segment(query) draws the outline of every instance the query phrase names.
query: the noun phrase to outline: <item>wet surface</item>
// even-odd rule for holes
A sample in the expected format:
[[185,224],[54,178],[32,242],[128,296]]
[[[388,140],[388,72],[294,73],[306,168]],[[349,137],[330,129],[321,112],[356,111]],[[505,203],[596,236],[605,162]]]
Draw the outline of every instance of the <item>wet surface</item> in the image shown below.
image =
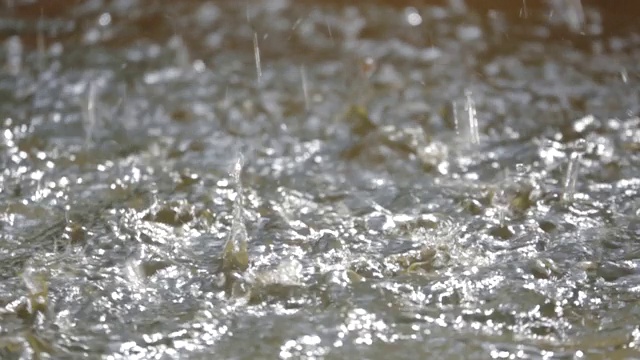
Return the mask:
[[215,358],[438,359],[476,358],[619,359],[640,357],[640,117],[640,33],[632,20],[638,9],[575,1],[500,6],[491,2],[470,6],[461,1],[384,3],[277,1],[260,2],[150,1],[23,2],[16,0],[0,4],[0,155],[0,358]]

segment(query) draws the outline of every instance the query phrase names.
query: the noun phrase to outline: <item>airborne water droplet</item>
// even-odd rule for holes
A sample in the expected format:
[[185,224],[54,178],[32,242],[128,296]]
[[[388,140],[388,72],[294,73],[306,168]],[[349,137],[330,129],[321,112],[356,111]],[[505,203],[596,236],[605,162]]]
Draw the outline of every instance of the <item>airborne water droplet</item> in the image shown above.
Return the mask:
[[254,32],[253,42],[254,48],[254,52],[255,60],[257,75],[258,83],[260,83],[262,78],[261,62],[260,57],[260,53],[258,40],[257,33]]
[[307,84],[305,68],[303,64],[300,68],[300,72],[302,83],[302,87],[305,105],[305,110],[309,111],[309,100]]
[[96,124],[95,101],[96,91],[95,87],[95,83],[93,81],[89,83],[88,88],[87,100],[85,112],[85,144],[88,148],[92,140],[92,135]]
[[421,16],[418,12],[416,8],[413,7],[409,7],[405,9],[405,14],[407,22],[412,26],[417,26],[421,24],[423,20]]

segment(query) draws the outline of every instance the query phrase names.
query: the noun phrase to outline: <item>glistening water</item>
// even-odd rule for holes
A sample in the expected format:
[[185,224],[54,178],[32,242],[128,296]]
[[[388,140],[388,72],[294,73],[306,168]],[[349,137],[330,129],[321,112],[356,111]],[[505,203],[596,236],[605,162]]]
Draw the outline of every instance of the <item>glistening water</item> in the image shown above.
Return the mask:
[[617,359],[640,358],[640,30],[636,24],[638,5],[584,1],[296,1],[292,0],[180,1],[113,0],[57,1],[3,0],[0,13],[0,359]]

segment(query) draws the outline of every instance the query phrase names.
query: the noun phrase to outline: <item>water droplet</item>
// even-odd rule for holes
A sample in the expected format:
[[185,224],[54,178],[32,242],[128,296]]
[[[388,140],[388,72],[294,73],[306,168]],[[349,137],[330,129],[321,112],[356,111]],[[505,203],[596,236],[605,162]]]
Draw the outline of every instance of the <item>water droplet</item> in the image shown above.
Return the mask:
[[307,84],[306,73],[304,65],[300,67],[300,74],[302,83],[302,87],[305,105],[305,108],[308,112],[309,108],[309,100]]
[[193,67],[196,72],[201,73],[206,69],[206,65],[205,64],[202,60],[198,59],[199,60],[195,60],[193,64]]
[[87,95],[87,99],[85,111],[85,145],[89,146],[92,140],[92,136],[96,123],[95,101],[96,93],[96,88],[94,82],[90,82],[88,86]]
[[421,24],[422,22],[422,18],[415,8],[411,7],[409,7],[405,9],[405,15],[408,23],[412,26],[417,26]]
[[260,57],[260,53],[258,39],[257,33],[254,32],[253,43],[254,49],[254,53],[256,68],[258,83],[260,83],[262,78],[261,62]]
[[111,22],[111,15],[108,13],[104,13],[102,14],[101,14],[98,20],[98,24],[101,26],[108,26]]

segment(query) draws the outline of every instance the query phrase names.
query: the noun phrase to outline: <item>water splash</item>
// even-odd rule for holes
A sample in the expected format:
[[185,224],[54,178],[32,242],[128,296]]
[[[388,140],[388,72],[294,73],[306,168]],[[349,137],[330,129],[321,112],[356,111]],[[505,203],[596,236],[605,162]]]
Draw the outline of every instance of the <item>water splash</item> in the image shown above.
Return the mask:
[[457,134],[463,142],[468,142],[471,144],[476,145],[480,143],[476,106],[471,91],[467,90],[466,89],[464,102],[456,101],[453,102],[453,113],[456,131]]
[[35,316],[39,313],[46,316],[50,311],[48,305],[49,301],[48,288],[48,282],[46,276],[38,272],[32,264],[26,264],[26,265],[22,274],[22,280],[28,292],[26,299],[26,309],[31,316]]
[[532,194],[534,185],[531,178],[531,165],[521,163],[517,163],[514,171],[505,168],[504,177],[496,186],[492,198],[492,203],[496,210],[500,226],[504,226],[509,213],[514,212],[520,212],[524,211],[532,205]]
[[243,191],[241,180],[241,174],[244,163],[244,157],[240,155],[234,166],[231,174],[236,186],[236,192],[235,201],[233,207],[231,228],[226,242],[224,247],[222,259],[223,264],[222,266],[224,271],[235,270],[239,270],[243,271],[247,269],[248,263],[247,239],[248,237],[243,214],[244,210]]
[[567,170],[563,184],[564,185],[563,190],[564,190],[563,197],[563,201],[569,201],[573,200],[576,188],[577,179],[579,174],[580,168],[580,162],[584,153],[586,152],[587,146],[587,142],[583,139],[579,139],[573,147],[569,157],[569,162],[567,168]]

